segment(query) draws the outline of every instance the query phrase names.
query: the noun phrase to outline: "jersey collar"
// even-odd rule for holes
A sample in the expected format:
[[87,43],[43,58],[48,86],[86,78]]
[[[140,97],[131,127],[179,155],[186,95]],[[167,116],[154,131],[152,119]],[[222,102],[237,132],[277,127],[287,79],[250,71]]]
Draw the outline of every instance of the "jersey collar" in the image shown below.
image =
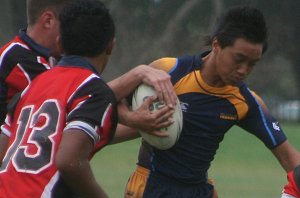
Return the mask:
[[44,47],[40,45],[33,40],[27,35],[26,30],[27,29],[22,29],[19,31],[19,35],[22,40],[27,44],[35,51],[40,54],[44,57],[48,59],[50,56],[50,49]]
[[66,55],[68,56],[63,56],[59,62],[58,61],[58,66],[68,66],[86,68],[90,70],[98,75],[100,75],[99,74],[95,68],[89,61],[84,58],[80,56],[74,55]]

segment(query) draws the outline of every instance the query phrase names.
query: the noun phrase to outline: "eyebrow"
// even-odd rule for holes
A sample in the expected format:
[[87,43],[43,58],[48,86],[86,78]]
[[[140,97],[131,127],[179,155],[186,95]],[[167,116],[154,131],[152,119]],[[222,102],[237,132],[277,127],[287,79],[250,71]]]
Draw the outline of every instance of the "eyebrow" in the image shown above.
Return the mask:
[[[245,55],[241,53],[237,53],[234,55],[238,56],[238,58],[248,59],[248,56]],[[260,60],[260,58],[256,59],[251,60],[251,62],[256,62]]]

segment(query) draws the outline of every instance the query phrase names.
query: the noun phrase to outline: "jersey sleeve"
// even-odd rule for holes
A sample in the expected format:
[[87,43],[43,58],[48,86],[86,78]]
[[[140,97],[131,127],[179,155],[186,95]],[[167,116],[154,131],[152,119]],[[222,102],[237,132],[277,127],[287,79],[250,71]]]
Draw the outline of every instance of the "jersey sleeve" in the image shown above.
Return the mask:
[[258,137],[270,150],[278,146],[282,143],[287,139],[279,123],[271,114],[261,98],[253,92],[249,92],[251,96],[247,99],[249,106],[249,110],[247,114],[238,124],[242,128]]
[[164,58],[163,58],[156,60],[150,64],[152,66],[158,69],[164,70],[165,72],[170,73],[171,73],[174,68],[175,66],[176,68],[177,62],[177,58],[166,57]]
[[6,50],[3,51],[1,55],[0,70],[0,123],[3,123],[5,118],[6,112],[6,108],[7,104],[13,96],[17,93],[22,91],[36,76],[50,68],[45,58],[38,55],[31,51],[21,44],[17,43],[12,43],[11,45],[7,46]]
[[107,85],[100,79],[96,78],[83,86],[77,91],[68,104],[67,125],[65,129],[76,128],[84,131],[93,139],[96,149],[99,149],[108,143],[112,138],[114,134],[118,120],[117,119],[117,115],[116,100],[113,93]]

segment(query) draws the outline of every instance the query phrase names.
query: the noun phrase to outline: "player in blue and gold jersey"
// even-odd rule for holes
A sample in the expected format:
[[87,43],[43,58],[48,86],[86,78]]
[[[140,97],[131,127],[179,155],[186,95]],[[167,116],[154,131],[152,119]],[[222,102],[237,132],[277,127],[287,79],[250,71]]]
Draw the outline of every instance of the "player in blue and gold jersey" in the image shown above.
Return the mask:
[[261,98],[248,88],[244,81],[267,48],[267,29],[263,15],[258,9],[247,7],[238,7],[230,10],[223,16],[218,24],[216,31],[212,34],[210,39],[211,51],[205,52],[200,55],[171,58],[164,58],[154,61],[151,66],[161,69],[169,73],[176,92],[181,104],[183,115],[183,127],[181,135],[177,143],[171,148],[167,150],[158,150],[143,141],[140,149],[137,168],[127,184],[125,197],[163,198],[209,198],[213,197],[214,187],[208,181],[207,173],[222,140],[231,127],[236,125],[259,138],[272,152],[286,171],[292,170],[300,161],[300,155],[289,143],[277,120],[272,116]]

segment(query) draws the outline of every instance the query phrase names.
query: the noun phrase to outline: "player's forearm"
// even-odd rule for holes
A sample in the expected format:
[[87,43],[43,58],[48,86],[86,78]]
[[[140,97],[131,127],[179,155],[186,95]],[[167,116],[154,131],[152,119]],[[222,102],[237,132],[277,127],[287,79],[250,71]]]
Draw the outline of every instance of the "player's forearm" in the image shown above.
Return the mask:
[[121,124],[118,124],[115,135],[111,144],[115,144],[118,143],[135,139],[139,137],[140,137],[140,135],[136,129],[133,129],[129,127],[125,126]]
[[128,72],[117,78],[109,82],[108,83],[109,87],[113,90],[118,101],[126,97],[132,92],[133,92],[136,87],[140,84],[142,83],[143,79],[144,67],[147,67],[143,65],[139,65],[141,66],[136,67]]
[[286,141],[277,147],[272,150],[273,153],[276,157],[286,172],[288,172],[292,170],[298,165],[300,164],[300,154],[286,139]]
[[96,181],[94,177],[88,160],[91,152],[93,149],[93,144],[90,138],[86,133],[81,130],[77,129],[68,129],[64,131],[56,156],[55,164],[67,186],[74,192],[82,197],[95,198],[106,198],[107,196]]
[[61,167],[60,172],[66,184],[77,194],[81,197],[92,198],[107,198],[108,196],[96,181],[93,175],[90,165],[88,161],[79,161],[74,164],[69,165],[71,166],[66,166],[66,168],[62,168]]

